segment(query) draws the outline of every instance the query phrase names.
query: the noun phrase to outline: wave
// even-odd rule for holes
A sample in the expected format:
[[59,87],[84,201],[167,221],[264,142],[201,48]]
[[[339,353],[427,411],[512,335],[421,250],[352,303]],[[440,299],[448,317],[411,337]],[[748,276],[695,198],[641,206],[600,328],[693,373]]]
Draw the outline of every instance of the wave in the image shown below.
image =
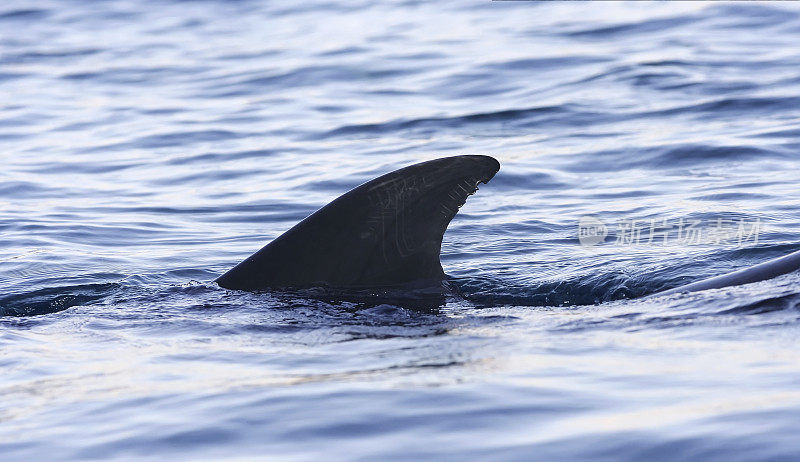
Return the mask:
[[21,294],[10,295],[0,298],[0,316],[22,317],[43,315],[60,312],[72,307],[91,303],[101,299],[109,294],[120,286],[114,283],[101,283],[99,284],[87,284],[71,286],[45,288]]

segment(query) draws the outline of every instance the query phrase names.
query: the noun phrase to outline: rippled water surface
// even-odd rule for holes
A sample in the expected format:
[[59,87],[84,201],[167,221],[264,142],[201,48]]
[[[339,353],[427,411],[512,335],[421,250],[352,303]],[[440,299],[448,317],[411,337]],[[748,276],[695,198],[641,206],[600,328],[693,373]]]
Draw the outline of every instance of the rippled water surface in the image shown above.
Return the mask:
[[[0,233],[0,460],[271,458],[275,460],[469,458],[512,460],[798,460],[800,415],[800,275],[792,274],[752,285],[663,298],[638,297],[800,250],[800,8],[794,3],[650,3],[422,2],[10,1],[0,4]],[[462,208],[445,235],[441,260],[456,289],[441,305],[422,309],[399,302],[333,301],[315,292],[251,294],[220,289],[212,280],[328,201],[364,181],[414,162],[455,154],[493,154],[503,169]],[[706,239],[648,240],[651,223],[698,222]],[[608,226],[605,243],[580,245],[577,224],[587,216]],[[708,234],[722,224],[760,226],[743,241]],[[624,240],[626,223],[644,224],[645,238]]]

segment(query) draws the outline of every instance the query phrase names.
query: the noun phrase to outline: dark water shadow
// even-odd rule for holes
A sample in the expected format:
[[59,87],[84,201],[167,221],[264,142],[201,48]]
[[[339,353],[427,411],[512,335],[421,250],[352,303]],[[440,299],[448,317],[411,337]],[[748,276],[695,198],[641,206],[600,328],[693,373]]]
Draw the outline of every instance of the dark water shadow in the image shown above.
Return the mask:
[[10,295],[0,298],[0,316],[21,317],[37,316],[60,312],[72,307],[91,303],[106,297],[120,286],[116,283],[101,283],[97,284],[87,284],[71,286],[46,288],[24,293]]

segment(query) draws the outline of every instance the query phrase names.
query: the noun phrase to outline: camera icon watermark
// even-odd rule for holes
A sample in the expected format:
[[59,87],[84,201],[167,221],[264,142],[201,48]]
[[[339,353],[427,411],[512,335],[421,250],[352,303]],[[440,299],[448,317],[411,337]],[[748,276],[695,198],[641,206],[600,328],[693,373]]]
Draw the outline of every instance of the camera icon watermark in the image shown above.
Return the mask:
[[593,216],[584,216],[579,219],[578,228],[578,240],[582,246],[597,246],[603,244],[622,246],[651,245],[669,246],[704,245],[732,245],[739,247],[758,244],[762,226],[760,218],[744,219],[717,218],[704,220],[698,219],[672,218],[639,220],[633,219],[621,220],[613,224],[614,233],[604,222]]
[[578,236],[581,245],[588,246],[592,246],[600,244],[604,242],[608,235],[608,227],[600,220],[592,216],[584,216],[579,219]]

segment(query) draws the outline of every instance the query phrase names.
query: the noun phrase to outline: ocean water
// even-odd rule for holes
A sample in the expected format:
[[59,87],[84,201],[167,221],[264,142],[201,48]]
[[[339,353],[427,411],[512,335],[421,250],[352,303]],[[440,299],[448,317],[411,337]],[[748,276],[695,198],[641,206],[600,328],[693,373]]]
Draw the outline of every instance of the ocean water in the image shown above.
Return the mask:
[[[750,285],[661,298],[642,296],[800,250],[800,6],[795,3],[614,3],[358,1],[295,2],[9,0],[0,8],[0,460],[387,460],[432,459],[668,461],[798,460],[800,456],[800,274]],[[424,309],[393,300],[335,301],[315,291],[254,294],[222,290],[212,280],[325,203],[366,180],[417,161],[458,154],[490,154],[502,162],[501,172],[466,203],[446,232],[441,259],[455,289],[442,303]]]

